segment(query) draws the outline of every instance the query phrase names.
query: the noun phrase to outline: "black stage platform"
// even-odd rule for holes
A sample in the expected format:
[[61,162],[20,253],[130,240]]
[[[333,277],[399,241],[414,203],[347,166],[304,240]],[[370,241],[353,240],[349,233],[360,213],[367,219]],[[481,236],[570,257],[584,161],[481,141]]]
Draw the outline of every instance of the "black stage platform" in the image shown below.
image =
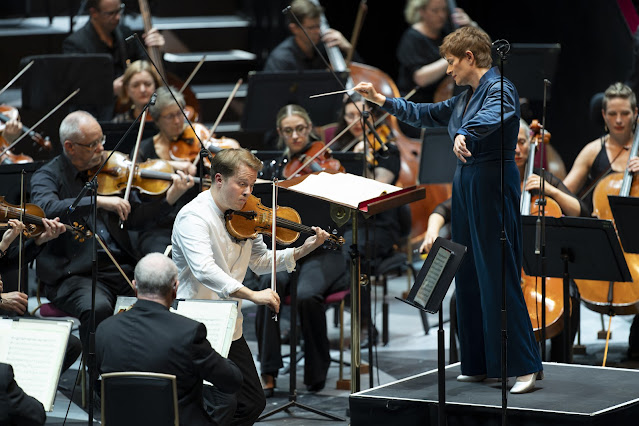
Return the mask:
[[[639,371],[635,370],[556,363],[544,363],[545,377],[530,394],[508,395],[507,425],[639,425]],[[350,395],[349,401],[352,425],[438,425],[438,398],[437,369]],[[446,408],[448,425],[500,425],[502,420],[501,381],[497,379],[478,383],[460,383],[455,380],[460,371],[460,364],[456,363],[446,367]],[[511,377],[509,386],[515,382]]]

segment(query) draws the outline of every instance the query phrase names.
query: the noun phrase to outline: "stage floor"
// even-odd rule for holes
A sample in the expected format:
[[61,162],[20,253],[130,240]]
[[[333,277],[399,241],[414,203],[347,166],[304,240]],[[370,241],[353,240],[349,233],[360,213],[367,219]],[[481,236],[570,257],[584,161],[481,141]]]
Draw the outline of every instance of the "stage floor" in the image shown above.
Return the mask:
[[[523,425],[577,425],[625,425],[637,424],[639,417],[639,371],[635,370],[571,364],[544,363],[545,378],[537,383],[536,388],[532,393],[517,395],[508,394],[506,417],[508,424]],[[349,401],[352,425],[392,424],[413,425],[438,425],[438,373],[436,369],[351,395]],[[447,424],[500,424],[503,416],[501,382],[497,379],[476,383],[460,383],[455,380],[460,371],[460,363],[446,366],[445,376]],[[514,378],[510,378],[509,386],[514,383]]]

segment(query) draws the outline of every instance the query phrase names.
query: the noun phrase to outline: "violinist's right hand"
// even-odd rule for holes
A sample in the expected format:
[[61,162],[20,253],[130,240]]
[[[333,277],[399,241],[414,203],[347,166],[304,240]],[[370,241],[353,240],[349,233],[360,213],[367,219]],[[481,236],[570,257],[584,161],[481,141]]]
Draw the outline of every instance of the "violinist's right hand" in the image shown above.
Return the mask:
[[13,291],[14,292],[3,293],[1,294],[2,302],[0,305],[0,310],[10,311],[17,313],[21,315],[25,313],[27,309],[28,303],[28,296],[24,293]]
[[3,234],[2,239],[0,242],[0,250],[6,251],[11,244],[20,234],[25,229],[25,225],[20,221],[16,219],[9,219],[8,223],[10,227],[7,231]]
[[377,92],[375,88],[371,83],[367,82],[361,82],[351,89],[359,93],[366,99],[380,106],[384,104],[386,100],[385,96]]
[[267,305],[272,310],[277,313],[279,313],[280,305],[280,297],[275,291],[270,288],[258,291],[251,290],[247,287],[241,287],[240,289],[230,295],[233,297],[249,300],[258,305]]
[[120,197],[114,196],[103,196],[97,195],[97,208],[99,208],[116,213],[122,221],[126,221],[127,218],[131,211],[131,206],[129,202]]

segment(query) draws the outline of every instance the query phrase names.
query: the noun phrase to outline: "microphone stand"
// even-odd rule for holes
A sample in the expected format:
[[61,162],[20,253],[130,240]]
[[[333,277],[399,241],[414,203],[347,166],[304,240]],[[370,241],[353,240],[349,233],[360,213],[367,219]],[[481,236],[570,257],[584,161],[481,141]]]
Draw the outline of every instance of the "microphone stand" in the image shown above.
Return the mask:
[[144,52],[148,61],[152,64],[158,74],[161,78],[165,86],[178,106],[186,121],[191,128],[201,147],[200,154],[200,162],[203,166],[199,167],[199,192],[202,192],[203,188],[202,189],[204,178],[203,171],[204,159],[207,158],[211,160],[213,156],[210,150],[206,147],[205,147],[198,134],[198,133],[193,126],[182,106],[178,101],[163,74],[150,56],[146,48],[136,32],[125,39],[126,42],[130,42],[134,37]]
[[505,267],[507,238],[506,238],[504,221],[505,213],[504,174],[504,167],[505,163],[504,158],[505,140],[504,131],[504,74],[503,69],[506,56],[510,49],[510,44],[505,40],[497,40],[492,44],[496,45],[496,49],[499,54],[500,60],[501,97],[500,101],[501,135],[501,196],[501,229],[500,233],[501,249],[501,267],[502,292],[501,297],[502,301],[501,320],[501,378],[502,400],[502,426],[507,425],[507,383],[508,379],[507,368],[507,328],[506,285],[506,274]]
[[[87,356],[87,366],[89,374],[89,401],[88,414],[89,418],[88,422],[89,426],[93,426],[94,392],[94,381],[97,377],[96,373],[95,332],[96,328],[95,321],[95,302],[97,282],[98,265],[96,240],[99,236],[95,235],[92,239],[92,280],[91,303],[91,309],[89,325],[89,352]],[[97,192],[98,186],[97,177],[110,158],[116,151],[151,104],[155,99],[155,93],[138,116],[117,143],[114,148],[97,170],[91,180],[86,183],[70,207],[68,208],[67,215],[72,214],[88,191],[91,191],[91,211],[94,234],[97,229]]]

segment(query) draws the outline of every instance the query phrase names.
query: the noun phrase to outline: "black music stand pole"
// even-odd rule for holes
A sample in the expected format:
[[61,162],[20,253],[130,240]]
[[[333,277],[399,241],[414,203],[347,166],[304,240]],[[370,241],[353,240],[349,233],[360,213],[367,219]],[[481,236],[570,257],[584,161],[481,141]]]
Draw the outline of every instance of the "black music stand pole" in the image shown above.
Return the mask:
[[400,298],[396,298],[420,310],[420,312],[439,313],[438,342],[437,348],[438,356],[438,426],[443,426],[447,425],[446,413],[445,380],[445,333],[443,327],[443,300],[458,268],[467,250],[467,247],[439,237],[435,241],[420,271],[417,276],[406,300]]

